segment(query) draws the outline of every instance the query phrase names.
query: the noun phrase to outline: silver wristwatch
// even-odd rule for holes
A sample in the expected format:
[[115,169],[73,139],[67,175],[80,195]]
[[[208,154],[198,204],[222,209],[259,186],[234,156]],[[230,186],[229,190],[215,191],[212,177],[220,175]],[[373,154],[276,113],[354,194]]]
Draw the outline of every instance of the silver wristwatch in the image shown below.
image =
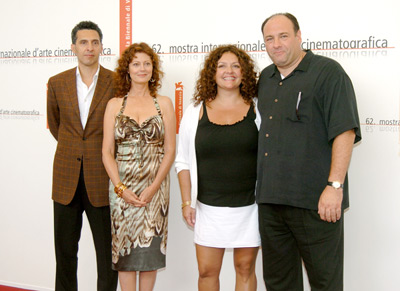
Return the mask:
[[328,180],[327,185],[331,186],[336,189],[341,189],[339,188],[343,189],[343,184],[339,183],[341,182],[335,181],[329,181]]

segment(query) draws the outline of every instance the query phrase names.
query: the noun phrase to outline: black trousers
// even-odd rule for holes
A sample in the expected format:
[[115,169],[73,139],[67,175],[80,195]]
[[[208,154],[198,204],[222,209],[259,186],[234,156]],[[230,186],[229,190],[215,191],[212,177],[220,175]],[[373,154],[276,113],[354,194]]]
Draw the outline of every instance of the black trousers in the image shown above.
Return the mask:
[[54,202],[54,230],[56,261],[56,276],[55,291],[73,291],[78,290],[77,273],[77,263],[78,243],[80,238],[82,225],[82,213],[86,212],[92,233],[96,252],[97,270],[98,275],[97,286],[97,291],[116,291],[118,279],[118,274],[111,269],[111,233],[110,210],[108,206],[104,207],[96,207],[92,206],[88,198],[85,186],[83,172],[83,167],[81,167],[81,172],[76,192],[72,202],[68,205],[64,205]]
[[306,269],[312,291],[338,291],[343,290],[343,256],[344,252],[343,227],[343,214],[340,220],[335,223],[329,223],[321,220],[317,211],[283,205],[265,204],[259,204],[259,225],[262,244],[263,270],[264,281],[268,291],[303,291],[302,260]]

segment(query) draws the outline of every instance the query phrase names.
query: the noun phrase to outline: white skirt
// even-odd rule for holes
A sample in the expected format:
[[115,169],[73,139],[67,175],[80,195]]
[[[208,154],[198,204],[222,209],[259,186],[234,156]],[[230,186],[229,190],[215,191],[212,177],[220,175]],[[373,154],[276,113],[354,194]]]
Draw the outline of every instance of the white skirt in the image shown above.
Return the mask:
[[238,207],[222,207],[210,206],[197,201],[196,210],[196,220],[194,228],[194,242],[199,245],[218,248],[232,248],[255,247],[260,246],[261,242],[258,225],[258,207],[256,203],[250,206]]

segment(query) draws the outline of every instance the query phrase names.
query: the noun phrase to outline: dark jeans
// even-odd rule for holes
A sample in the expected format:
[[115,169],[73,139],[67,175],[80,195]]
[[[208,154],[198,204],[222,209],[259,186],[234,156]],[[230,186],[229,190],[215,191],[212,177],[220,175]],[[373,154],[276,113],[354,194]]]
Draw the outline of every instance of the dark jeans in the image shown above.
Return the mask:
[[83,174],[82,168],[76,192],[72,202],[68,205],[64,205],[54,202],[54,230],[56,261],[56,276],[55,291],[74,291],[78,289],[77,276],[77,263],[78,243],[80,238],[82,225],[82,217],[83,211],[85,211],[90,225],[94,242],[96,253],[98,279],[97,284],[97,291],[112,291],[116,290],[118,279],[118,274],[111,269],[111,233],[110,210],[108,206],[104,207],[96,207],[92,206],[88,198],[85,186]]
[[343,215],[337,223],[329,223],[321,220],[317,211],[283,205],[265,204],[259,204],[259,226],[262,243],[263,271],[264,280],[268,291],[303,291],[302,263],[303,259],[312,291],[338,291],[343,290],[343,219]]

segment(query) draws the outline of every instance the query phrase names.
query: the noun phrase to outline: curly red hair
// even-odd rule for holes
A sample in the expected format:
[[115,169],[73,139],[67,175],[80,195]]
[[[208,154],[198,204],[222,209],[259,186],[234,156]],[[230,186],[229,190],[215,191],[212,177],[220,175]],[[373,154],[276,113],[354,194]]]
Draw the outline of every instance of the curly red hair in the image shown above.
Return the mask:
[[240,93],[246,103],[249,104],[252,102],[252,98],[256,96],[257,88],[256,86],[257,82],[257,74],[255,70],[254,60],[243,50],[233,45],[222,45],[213,50],[212,50],[206,58],[198,80],[196,86],[194,96],[195,104],[198,104],[202,101],[209,102],[215,99],[217,94],[217,85],[215,79],[218,61],[224,53],[230,52],[236,55],[240,63],[242,75],[242,81],[240,85]]
[[151,79],[155,81],[149,81],[148,84],[151,96],[155,97],[158,91],[161,87],[161,80],[164,74],[161,70],[160,66],[160,60],[157,54],[152,50],[148,44],[143,42],[141,43],[135,43],[131,45],[125,50],[121,56],[118,61],[118,66],[116,70],[115,78],[116,96],[121,97],[125,96],[129,91],[131,87],[131,80],[129,74],[129,65],[132,61],[136,53],[144,53],[148,55],[152,61],[153,68],[152,75]]

